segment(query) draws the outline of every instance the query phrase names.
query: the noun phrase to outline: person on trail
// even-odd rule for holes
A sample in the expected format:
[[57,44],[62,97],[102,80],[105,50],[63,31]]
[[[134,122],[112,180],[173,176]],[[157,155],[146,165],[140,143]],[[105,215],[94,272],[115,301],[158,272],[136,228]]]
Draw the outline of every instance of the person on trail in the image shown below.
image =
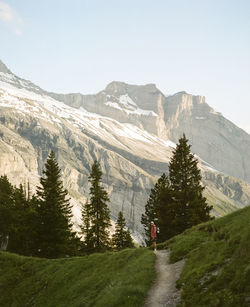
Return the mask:
[[151,238],[153,243],[154,251],[156,251],[156,240],[157,232],[157,228],[153,221],[151,223]]

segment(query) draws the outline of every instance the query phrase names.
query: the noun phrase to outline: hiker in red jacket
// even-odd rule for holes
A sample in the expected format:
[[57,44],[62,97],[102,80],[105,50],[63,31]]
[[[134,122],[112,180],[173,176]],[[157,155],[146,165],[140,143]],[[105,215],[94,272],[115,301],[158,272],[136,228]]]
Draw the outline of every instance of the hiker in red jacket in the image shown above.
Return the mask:
[[156,242],[157,230],[156,226],[152,220],[151,225],[151,238],[153,243],[154,251],[156,251]]

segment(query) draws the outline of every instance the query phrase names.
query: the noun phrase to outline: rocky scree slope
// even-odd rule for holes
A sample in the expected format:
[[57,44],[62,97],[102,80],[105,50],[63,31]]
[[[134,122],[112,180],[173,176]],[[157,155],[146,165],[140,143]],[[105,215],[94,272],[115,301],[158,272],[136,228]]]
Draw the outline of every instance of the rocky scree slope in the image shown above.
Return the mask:
[[[61,168],[65,187],[69,190],[74,209],[74,222],[78,224],[80,216],[80,203],[85,202],[89,192],[88,177],[94,159],[100,160],[103,172],[103,184],[110,194],[110,206],[112,220],[116,219],[118,212],[122,210],[132,233],[139,241],[143,241],[143,231],[140,221],[151,188],[163,171],[168,172],[168,163],[175,144],[167,138],[165,120],[161,113],[166,107],[167,102],[162,94],[163,100],[159,103],[158,91],[154,85],[138,86],[131,86],[121,83],[125,88],[123,92],[119,93],[119,83],[112,83],[102,92],[96,95],[84,96],[79,94],[65,95],[49,94],[30,82],[17,77],[8,70],[4,64],[0,62],[0,153],[1,157],[0,168],[1,174],[6,174],[14,184],[25,183],[29,179],[33,192],[38,183],[47,155],[51,149],[55,150]],[[217,171],[211,165],[199,158],[208,200],[214,204],[214,214],[221,215],[231,211],[237,207],[242,207],[250,204],[250,189],[247,183]],[[132,89],[139,94],[134,96],[126,89]],[[65,101],[66,97],[71,97],[73,101]],[[83,100],[89,101],[84,105]],[[151,102],[150,97],[156,99]]]

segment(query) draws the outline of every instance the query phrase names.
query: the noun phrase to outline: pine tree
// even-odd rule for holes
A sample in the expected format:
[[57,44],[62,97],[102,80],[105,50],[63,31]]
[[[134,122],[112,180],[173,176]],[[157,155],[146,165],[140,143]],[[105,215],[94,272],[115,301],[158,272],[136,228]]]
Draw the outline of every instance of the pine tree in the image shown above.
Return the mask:
[[24,188],[21,184],[18,188],[14,187],[13,191],[14,209],[14,225],[10,234],[10,237],[8,249],[9,251],[24,255],[33,255],[34,251],[34,246],[36,231],[34,223],[36,216],[35,208],[34,203],[34,197],[32,198],[28,197],[25,192]]
[[174,199],[174,193],[171,186],[170,182],[168,178],[166,178],[164,189],[161,190],[158,197],[156,207],[156,214],[158,219],[157,221],[157,225],[161,231],[157,234],[157,238],[159,242],[161,242],[165,241],[175,235],[176,235],[176,228],[178,223],[177,219],[178,215],[176,203]]
[[121,250],[125,248],[130,248],[134,247],[133,241],[129,231],[125,229],[126,225],[125,219],[123,216],[122,212],[120,211],[118,215],[118,217],[115,228],[115,232],[112,237],[112,243],[113,247],[117,250]]
[[70,247],[71,243],[75,238],[75,233],[72,232],[72,224],[70,220],[72,216],[71,211],[72,207],[67,197],[69,192],[63,188],[63,184],[60,178],[61,177],[60,170],[53,151],[52,150],[45,164],[45,169],[43,172],[44,176],[40,180],[41,185],[37,189],[38,204],[37,211],[38,215],[37,222],[37,239],[38,255],[41,257],[53,258],[63,256],[66,254],[70,253]]
[[91,251],[93,248],[91,237],[91,216],[90,211],[91,213],[91,206],[87,199],[85,203],[85,204],[82,205],[82,209],[81,211],[82,217],[82,221],[81,230],[84,237],[84,242],[86,251]]
[[91,185],[90,190],[90,221],[91,225],[90,228],[91,246],[93,247],[93,251],[103,251],[109,248],[110,243],[109,236],[109,230],[108,230],[111,225],[110,220],[110,211],[107,204],[109,200],[108,194],[100,184],[101,182],[102,173],[100,169],[100,165],[96,160],[92,166],[91,173],[89,177],[89,181]]
[[159,217],[157,211],[157,207],[159,203],[159,199],[161,194],[166,188],[168,185],[168,179],[164,172],[160,178],[159,178],[154,187],[151,191],[149,198],[145,207],[145,214],[142,214],[141,221],[144,227],[145,235],[145,241],[148,247],[151,243],[151,221],[155,221],[154,222],[158,227],[158,221]]
[[200,171],[198,168],[198,161],[190,151],[191,145],[188,145],[188,141],[183,133],[183,137],[179,139],[179,143],[173,153],[169,166],[169,174],[171,185],[174,195],[176,215],[175,219],[176,225],[176,232],[179,233],[190,227],[199,223],[207,221],[211,218],[209,214],[212,207],[206,203],[206,198],[202,194],[204,188],[201,184],[201,176]]
[[5,250],[7,249],[10,233],[13,229],[14,225],[14,202],[13,193],[14,189],[12,185],[10,183],[6,175],[0,177],[0,252],[1,250]]

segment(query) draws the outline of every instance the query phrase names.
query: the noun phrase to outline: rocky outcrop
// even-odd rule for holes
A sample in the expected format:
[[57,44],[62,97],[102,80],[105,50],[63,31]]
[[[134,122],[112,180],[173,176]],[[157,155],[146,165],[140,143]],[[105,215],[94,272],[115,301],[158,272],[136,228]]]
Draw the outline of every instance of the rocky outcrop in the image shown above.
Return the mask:
[[7,74],[5,73],[10,74],[11,74],[11,72],[4,63],[0,60],[0,72]]
[[23,138],[17,133],[11,129],[0,123],[0,158],[0,174],[2,175],[6,174],[9,178],[12,183],[18,186],[21,183],[25,184],[29,181],[33,190],[34,190],[39,181],[38,173],[37,172],[38,168],[37,159],[36,153],[33,146],[27,139]]

